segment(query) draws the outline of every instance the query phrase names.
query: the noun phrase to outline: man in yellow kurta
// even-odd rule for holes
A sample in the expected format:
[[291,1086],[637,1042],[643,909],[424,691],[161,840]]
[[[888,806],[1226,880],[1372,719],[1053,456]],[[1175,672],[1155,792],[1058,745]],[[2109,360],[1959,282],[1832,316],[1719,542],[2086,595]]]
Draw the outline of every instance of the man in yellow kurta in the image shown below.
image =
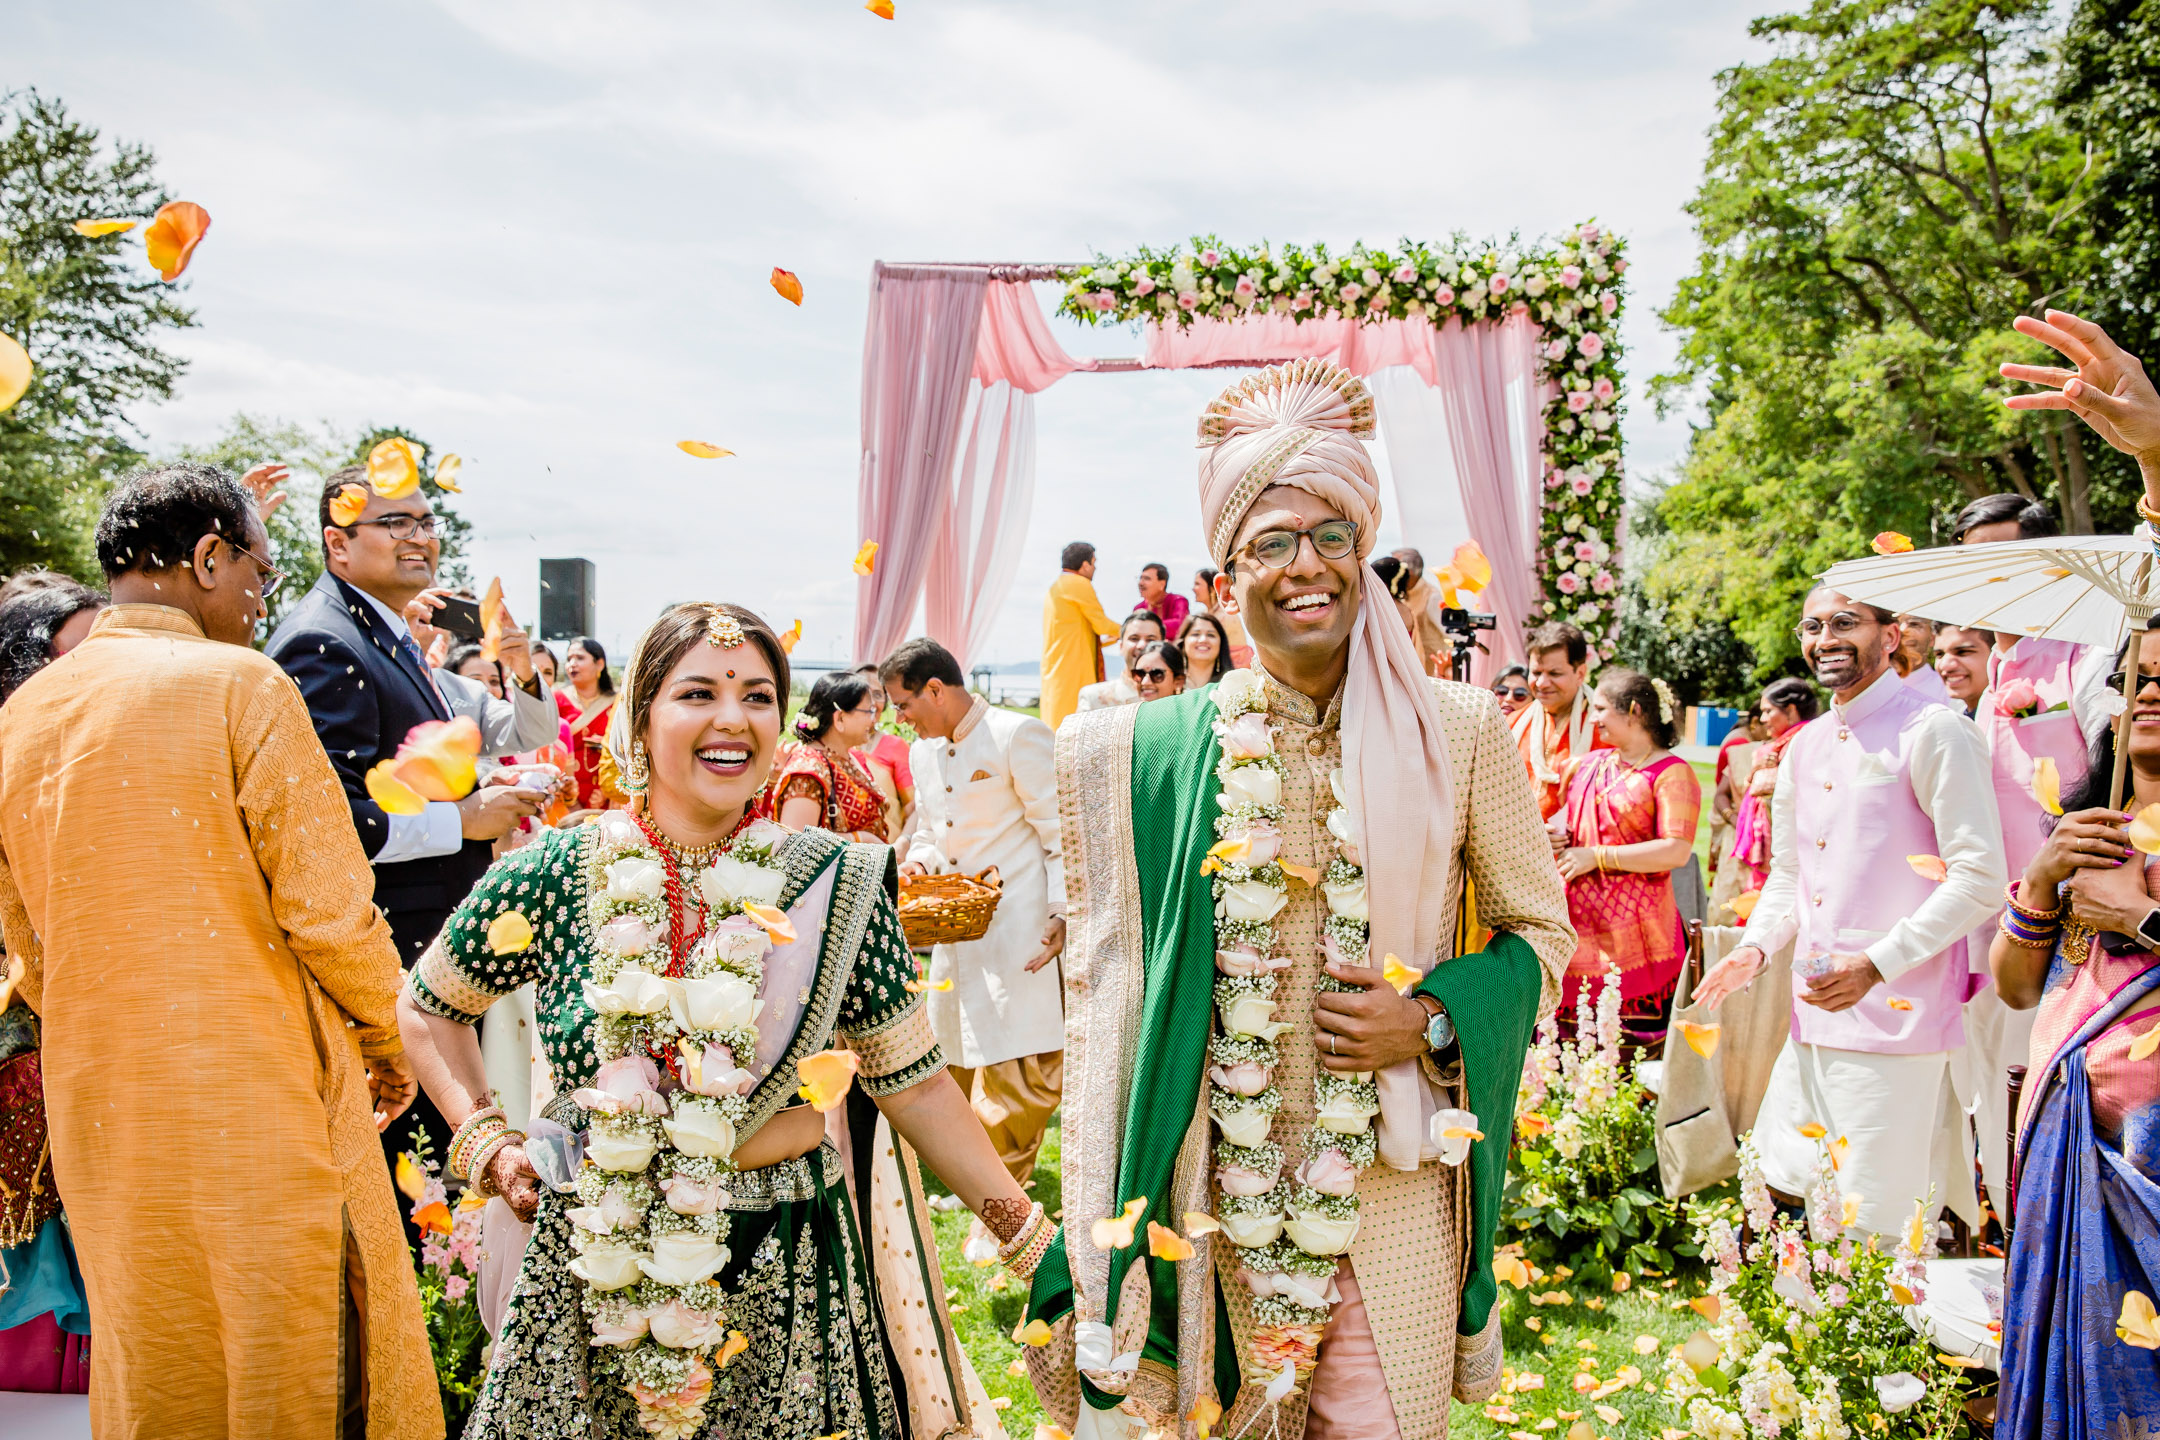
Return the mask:
[[415,1284],[370,1111],[400,1111],[414,1093],[393,1014],[400,967],[344,797],[291,679],[248,645],[275,575],[251,496],[225,472],[177,464],[129,480],[112,494],[96,536],[114,599],[82,644],[24,684],[0,712],[0,924],[26,1000],[40,1015],[53,1162],[88,1292],[93,1328],[91,1402],[94,1433],[112,1437],[441,1437],[445,1428]]
[[1061,557],[1062,572],[1045,595],[1040,716],[1052,730],[1077,709],[1080,689],[1103,679],[1102,647],[1117,638],[1120,627],[1105,614],[1091,582],[1095,569],[1095,547],[1082,541],[1066,545]]

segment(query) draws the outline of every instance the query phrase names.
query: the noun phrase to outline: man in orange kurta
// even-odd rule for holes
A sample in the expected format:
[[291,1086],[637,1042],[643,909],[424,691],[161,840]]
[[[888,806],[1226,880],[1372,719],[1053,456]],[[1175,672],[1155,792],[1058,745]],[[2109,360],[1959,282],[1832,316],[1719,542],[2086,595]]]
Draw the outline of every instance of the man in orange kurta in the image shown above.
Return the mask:
[[0,711],[0,925],[26,1001],[40,1014],[53,1165],[86,1282],[94,1336],[90,1395],[94,1433],[114,1437],[440,1437],[445,1427],[410,1259],[376,1140],[375,1097],[393,1114],[413,1093],[393,1012],[400,967],[346,803],[293,681],[248,646],[268,583],[267,540],[248,493],[221,470],[184,464],[138,476],[113,493],[97,535],[115,600],[79,646],[24,684]]
[[1040,716],[1052,730],[1077,709],[1080,689],[1103,679],[1102,646],[1118,638],[1119,624],[1107,617],[1092,585],[1095,563],[1095,549],[1084,541],[1066,545],[1061,558],[1062,572],[1045,595]]

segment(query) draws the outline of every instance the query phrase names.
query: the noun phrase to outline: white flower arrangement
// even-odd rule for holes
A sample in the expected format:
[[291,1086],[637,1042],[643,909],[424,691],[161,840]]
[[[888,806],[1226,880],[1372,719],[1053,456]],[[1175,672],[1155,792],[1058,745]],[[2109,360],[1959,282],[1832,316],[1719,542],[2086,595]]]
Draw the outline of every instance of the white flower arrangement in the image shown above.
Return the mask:
[[[1197,318],[1228,321],[1271,313],[1291,320],[1348,319],[1363,323],[1420,317],[1437,326],[1523,316],[1538,325],[1538,359],[1555,391],[1545,413],[1541,574],[1546,591],[1543,615],[1578,622],[1607,659],[1612,654],[1618,597],[1616,552],[1623,502],[1619,322],[1625,298],[1626,241],[1588,223],[1540,246],[1471,242],[1460,234],[1442,245],[1373,250],[1360,243],[1338,257],[1322,245],[1240,249],[1203,236],[1160,251],[1143,248],[1127,259],[1104,257],[1066,271],[1061,313],[1089,324],[1145,322],[1184,328]],[[1547,558],[1562,535],[1596,536],[1613,564],[1588,576]]]
[[[1261,1382],[1278,1378],[1288,1360],[1302,1380],[1317,1360],[1319,1338],[1333,1305],[1335,1259],[1353,1243],[1359,1225],[1354,1175],[1377,1158],[1371,1120],[1379,1113],[1378,1093],[1369,1076],[1316,1075],[1306,1160],[1295,1185],[1283,1179],[1284,1149],[1269,1138],[1282,1100],[1270,1077],[1280,1058],[1274,1041],[1292,1024],[1277,1017],[1273,921],[1287,904],[1291,875],[1279,860],[1282,772],[1266,717],[1265,683],[1256,672],[1237,669],[1216,685],[1214,730],[1221,744],[1218,838],[1202,871],[1214,877],[1218,977],[1214,989],[1218,1026],[1209,1046],[1209,1110],[1222,1135],[1215,1153],[1216,1218],[1226,1242],[1236,1246],[1259,1324],[1242,1368]],[[1329,913],[1325,931],[1344,958],[1364,959],[1368,926],[1363,869],[1350,860],[1356,828],[1347,808],[1338,808],[1328,821],[1338,851],[1322,876]],[[1322,973],[1321,989],[1347,989]],[[1339,776],[1330,778],[1339,803],[1343,792]]]
[[784,830],[756,824],[734,836],[707,870],[683,880],[705,900],[705,928],[679,963],[671,953],[667,863],[633,820],[613,813],[594,825],[585,858],[588,921],[596,941],[583,994],[594,1010],[595,1081],[571,1095],[590,1117],[584,1163],[578,1173],[571,1270],[585,1282],[584,1304],[598,1372],[632,1391],[642,1428],[655,1436],[699,1433],[722,1347],[733,1350],[716,1275],[729,1263],[726,1176],[753,1085],[760,984],[772,937],[747,917],[749,905],[776,906],[786,875],[770,861]]

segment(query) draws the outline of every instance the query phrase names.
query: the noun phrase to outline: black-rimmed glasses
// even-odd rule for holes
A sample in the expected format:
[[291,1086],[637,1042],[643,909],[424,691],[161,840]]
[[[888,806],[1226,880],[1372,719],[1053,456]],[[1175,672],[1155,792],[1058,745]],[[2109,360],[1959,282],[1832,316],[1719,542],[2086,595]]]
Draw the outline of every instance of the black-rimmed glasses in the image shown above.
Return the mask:
[[394,513],[373,519],[356,521],[353,528],[365,526],[378,526],[384,528],[393,540],[405,541],[421,536],[431,540],[439,537],[440,529],[438,517],[432,514],[419,516],[403,513]]
[[1294,561],[1303,540],[1310,538],[1319,556],[1328,559],[1343,559],[1355,550],[1358,533],[1357,523],[1347,520],[1329,520],[1304,530],[1269,530],[1258,535],[1245,547],[1260,564],[1270,569],[1284,569]]

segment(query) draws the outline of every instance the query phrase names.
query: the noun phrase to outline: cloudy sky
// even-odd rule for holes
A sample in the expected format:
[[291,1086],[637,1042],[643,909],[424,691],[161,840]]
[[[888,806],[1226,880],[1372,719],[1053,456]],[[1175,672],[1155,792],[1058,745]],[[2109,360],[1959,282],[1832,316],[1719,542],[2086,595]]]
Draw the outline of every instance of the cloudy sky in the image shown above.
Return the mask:
[[[807,625],[802,655],[840,659],[851,636],[861,350],[869,272],[874,260],[1068,261],[1210,231],[1235,242],[1538,236],[1593,217],[1631,238],[1633,307],[1623,330],[1638,399],[1625,425],[1634,473],[1656,473],[1680,453],[1686,417],[1659,422],[1638,389],[1673,352],[1653,314],[1692,259],[1684,205],[1698,176],[1718,69],[1757,55],[1745,25],[1760,6],[1701,0],[1341,0],[1329,6],[1151,0],[1058,5],[901,0],[895,23],[841,0],[755,5],[707,0],[377,0],[362,7],[283,0],[29,0],[11,7],[0,89],[36,85],[109,135],[151,144],[165,184],[215,217],[183,286],[201,324],[176,342],[193,363],[174,400],[137,417],[156,444],[205,440],[238,411],[352,429],[395,422],[461,454],[479,576],[500,573],[520,618],[532,614],[539,556],[583,554],[599,564],[600,636],[624,643],[668,600],[725,597]],[[1190,425],[1220,374],[1073,375],[1038,400],[1038,489],[1026,552],[989,660],[1034,658],[1041,593],[1068,538],[1100,546],[1105,604],[1122,609],[1140,563],[1200,564]],[[1138,354],[1136,333],[1058,326],[1075,354]],[[800,273],[807,297],[798,311],[767,286],[775,264]],[[687,436],[727,445],[738,458],[701,463],[672,448]]]

